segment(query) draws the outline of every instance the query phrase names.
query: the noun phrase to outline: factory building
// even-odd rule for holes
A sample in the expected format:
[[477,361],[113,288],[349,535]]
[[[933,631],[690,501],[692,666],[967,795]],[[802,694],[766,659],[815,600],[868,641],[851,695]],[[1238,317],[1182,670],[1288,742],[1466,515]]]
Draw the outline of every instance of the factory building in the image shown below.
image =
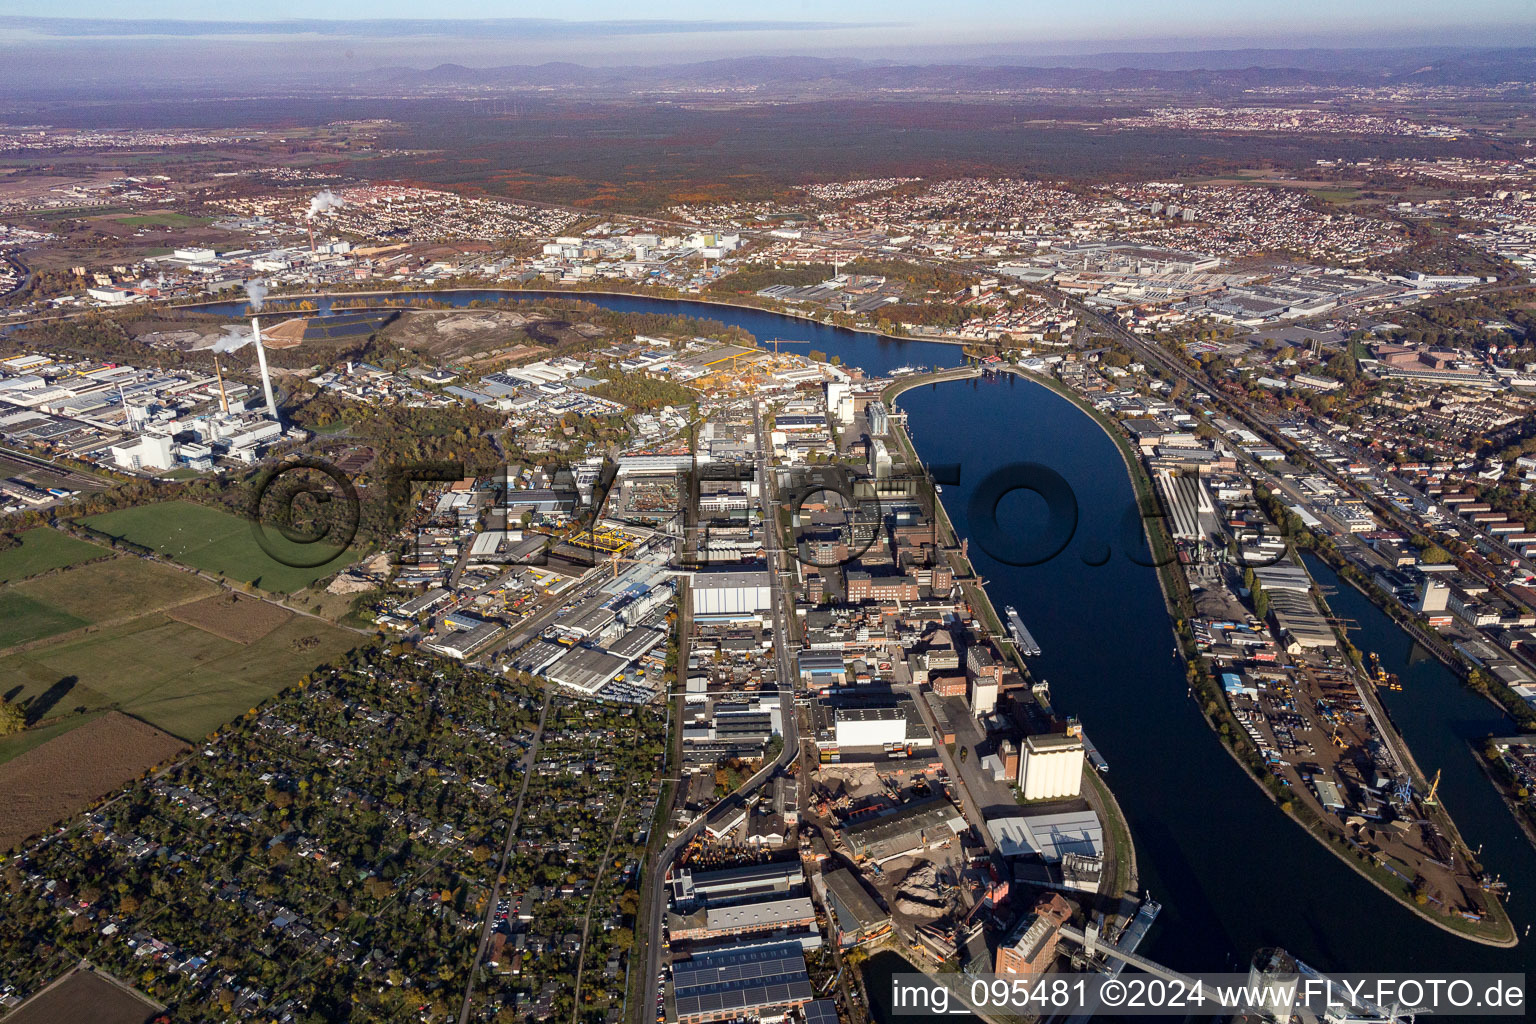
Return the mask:
[[870,442],[868,458],[870,474],[878,480],[891,478],[892,470],[892,460],[885,442],[877,437]]
[[115,463],[122,468],[133,470],[148,469],[173,469],[176,464],[174,452],[175,445],[170,435],[146,433],[129,445],[113,445],[110,449]]
[[889,411],[883,401],[876,400],[869,403],[865,410],[869,426],[870,434],[877,437],[890,434],[890,418]]
[[850,387],[846,382],[833,380],[826,383],[825,390],[827,411],[838,425],[845,426],[852,422],[854,410],[854,403]]
[[711,903],[720,905],[774,895],[785,896],[805,881],[801,861],[797,859],[750,864],[729,868],[697,872],[685,867],[677,869],[668,881],[673,907],[686,907]]
[[803,1007],[812,1002],[814,993],[807,969],[803,948],[796,941],[757,946],[745,946],[700,953],[673,965],[673,986],[678,1024],[705,1024],[716,1021],[783,1019],[789,1010]]
[[837,711],[835,717],[835,732],[837,744],[840,748],[849,747],[878,748],[906,743],[907,732],[906,716],[898,708],[844,708]]
[[1047,893],[1038,900],[1032,912],[1020,920],[1008,934],[998,948],[994,972],[999,975],[1038,975],[1047,970],[1055,960],[1061,926],[1071,920],[1073,911],[1072,905],[1056,893]]
[[1025,800],[1059,799],[1079,796],[1086,750],[1081,737],[1067,734],[1036,734],[1025,738],[1021,755],[1018,783]]
[[797,655],[798,672],[802,683],[810,690],[821,690],[843,686],[847,680],[846,665],[840,654],[809,650],[800,650]]
[[844,867],[816,876],[817,889],[828,911],[828,916],[833,926],[835,941],[844,948],[881,937],[890,931],[891,923],[890,915],[881,909],[852,872]]
[[695,619],[718,619],[751,618],[772,611],[771,580],[765,569],[740,571],[713,571],[696,573],[691,580],[692,611]]
[[946,799],[937,797],[930,800],[906,804],[889,814],[843,826],[839,833],[847,849],[854,857],[865,858],[878,863],[925,850],[952,840],[967,829],[963,815]]
[[674,942],[788,931],[815,926],[815,909],[810,899],[802,895],[771,901],[707,907],[703,910],[686,916],[669,914],[669,935]]

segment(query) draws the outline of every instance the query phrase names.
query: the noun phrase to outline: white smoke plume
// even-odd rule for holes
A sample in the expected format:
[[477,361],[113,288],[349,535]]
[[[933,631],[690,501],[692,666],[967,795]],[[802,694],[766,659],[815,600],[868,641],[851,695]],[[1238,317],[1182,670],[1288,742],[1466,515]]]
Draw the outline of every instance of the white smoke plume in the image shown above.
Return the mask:
[[251,308],[258,313],[261,309],[264,299],[268,293],[268,289],[264,281],[258,278],[245,282],[245,288]]
[[321,213],[331,210],[340,208],[344,203],[340,197],[329,190],[323,190],[311,199],[305,220],[312,220]]
[[233,352],[251,343],[253,336],[242,326],[226,326],[225,333],[215,341],[209,350],[215,354]]

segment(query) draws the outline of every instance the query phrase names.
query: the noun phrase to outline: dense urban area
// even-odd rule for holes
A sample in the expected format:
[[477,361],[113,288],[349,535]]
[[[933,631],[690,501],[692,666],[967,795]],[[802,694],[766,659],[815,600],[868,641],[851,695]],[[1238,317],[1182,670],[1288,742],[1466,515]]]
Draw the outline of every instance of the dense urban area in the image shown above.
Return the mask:
[[[1393,903],[1381,929],[1413,921],[1490,950],[1521,941],[1504,850],[1486,846],[1442,793],[1442,773],[1470,769],[1536,846],[1536,122],[1507,83],[1434,95],[1355,88],[1116,104],[1093,124],[1107,138],[1157,131],[1282,139],[1305,158],[1189,168],[1151,178],[895,169],[789,179],[769,188],[685,187],[647,201],[442,180],[405,121],[379,117],[191,128],[0,123],[0,1019],[467,1022],[888,1024],[872,969],[1011,978],[1199,970],[1137,954],[1165,908],[1144,880],[1145,842],[1111,788],[1139,767],[1102,754],[1077,687],[1038,668],[1055,638],[995,596],[1018,529],[945,506],[974,471],[925,460],[913,402],[950,394],[954,421],[979,387],[1046,389],[1111,441],[1136,497],[1130,553],[1156,575],[1168,626],[1147,660],[1175,658],[1186,691],[1160,693],[1244,770],[1294,848],[1326,850]],[[1389,617],[1401,646],[1451,674],[1501,727],[1458,737],[1457,766],[1428,759],[1399,720],[1414,683],[1361,638],[1355,596]],[[936,356],[903,364],[886,347],[920,342]],[[1117,610],[1081,609],[1105,644]],[[1055,500],[1035,477],[1009,484]]]

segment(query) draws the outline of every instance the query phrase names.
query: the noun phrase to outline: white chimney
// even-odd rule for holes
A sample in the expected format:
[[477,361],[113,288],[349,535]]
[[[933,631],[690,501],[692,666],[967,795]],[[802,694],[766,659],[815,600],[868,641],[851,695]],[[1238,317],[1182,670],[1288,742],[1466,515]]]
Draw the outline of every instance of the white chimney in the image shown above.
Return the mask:
[[263,345],[260,332],[258,318],[253,317],[251,322],[254,345],[256,350],[266,403],[269,414],[274,421],[279,420]]

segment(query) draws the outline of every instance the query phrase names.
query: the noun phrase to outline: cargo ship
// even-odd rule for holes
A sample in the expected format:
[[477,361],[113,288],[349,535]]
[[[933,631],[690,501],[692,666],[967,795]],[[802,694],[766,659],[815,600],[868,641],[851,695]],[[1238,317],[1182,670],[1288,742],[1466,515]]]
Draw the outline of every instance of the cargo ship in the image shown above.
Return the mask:
[[1005,614],[1008,624],[1009,631],[1018,648],[1020,654],[1024,656],[1037,656],[1041,654],[1041,650],[1038,644],[1023,623],[1014,607],[1010,605],[1006,607]]

